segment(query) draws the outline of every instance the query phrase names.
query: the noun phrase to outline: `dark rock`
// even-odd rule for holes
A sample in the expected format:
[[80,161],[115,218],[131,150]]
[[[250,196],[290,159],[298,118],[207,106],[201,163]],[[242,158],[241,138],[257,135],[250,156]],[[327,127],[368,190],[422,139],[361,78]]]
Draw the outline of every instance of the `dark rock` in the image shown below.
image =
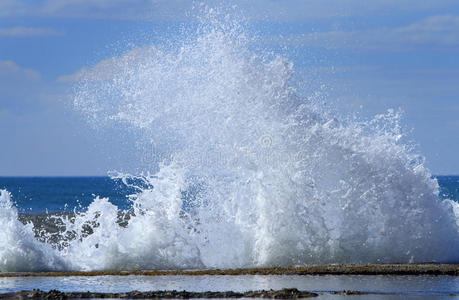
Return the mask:
[[[360,291],[344,290],[343,291],[339,291],[333,292],[330,294],[339,295],[368,295],[369,293],[364,292]],[[374,294],[376,293],[371,293]]]
[[244,293],[240,293],[231,291],[217,292],[213,292],[209,291],[205,292],[169,291],[155,291],[145,292],[133,291],[125,293],[102,293],[80,292],[61,292],[57,290],[50,290],[48,293],[40,290],[26,291],[22,291],[10,293],[0,294],[0,299],[45,299],[49,300],[97,298],[117,298],[128,299],[167,298],[171,299],[208,298],[262,298],[285,299],[315,297],[317,294],[305,291],[300,291],[296,289],[281,289],[283,290],[255,291],[249,291]]

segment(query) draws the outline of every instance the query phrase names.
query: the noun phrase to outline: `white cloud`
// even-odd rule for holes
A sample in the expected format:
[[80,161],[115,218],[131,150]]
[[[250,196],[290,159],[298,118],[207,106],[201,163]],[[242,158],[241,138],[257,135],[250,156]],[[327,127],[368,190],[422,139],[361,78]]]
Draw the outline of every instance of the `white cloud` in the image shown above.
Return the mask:
[[421,47],[428,47],[438,49],[454,49],[459,48],[459,16],[445,15],[443,16],[435,16],[427,18],[409,25],[395,28],[379,28],[367,30],[318,32],[307,34],[294,34],[281,37],[275,36],[267,37],[264,42],[275,44],[289,45],[299,47],[322,47],[332,49],[347,49],[389,51],[401,51],[417,49]]
[[13,115],[22,114],[30,112],[36,112],[49,109],[53,107],[58,103],[63,103],[68,102],[68,95],[66,94],[68,87],[50,82],[43,78],[38,71],[20,66],[15,61],[0,61],[0,114],[7,115]]
[[261,19],[271,20],[288,21],[296,21],[313,19],[343,17],[393,16],[399,13],[430,12],[440,9],[447,10],[452,7],[457,7],[457,0],[445,0],[441,1],[435,0],[425,0],[421,1],[409,0],[374,0],[370,1],[360,0],[289,0],[285,1],[267,0],[246,0],[244,1],[236,1],[240,6],[245,8],[254,15],[265,16]]
[[[285,0],[281,1],[271,0],[233,0],[229,4],[236,5],[251,19],[261,19],[271,21],[294,21],[323,18],[380,15],[393,15],[399,12],[429,12],[440,9],[444,11],[457,6],[457,0],[425,0],[421,1],[407,0],[374,0],[370,1],[358,0]],[[1,0],[0,5],[0,16],[37,16],[60,17],[90,18],[143,19],[168,20],[183,20],[195,1],[187,0],[39,0],[35,1],[17,0]],[[210,6],[228,5],[228,2],[221,0],[202,0]]]
[[399,35],[404,38],[408,38],[411,42],[422,45],[428,44],[444,46],[450,46],[455,47],[459,46],[459,16],[447,15],[441,16],[434,16],[408,26],[396,29],[393,33]]
[[99,81],[113,78],[117,74],[123,71],[125,66],[129,64],[136,63],[140,66],[146,60],[148,60],[149,54],[153,55],[153,53],[158,50],[152,46],[141,47],[135,48],[119,57],[114,57],[101,61],[91,68],[83,68],[75,73],[58,77],[57,81],[62,83],[69,82],[76,82],[81,80],[92,81]]
[[52,28],[48,28],[26,27],[12,27],[10,28],[0,28],[0,37],[19,37],[42,36],[56,36],[63,35],[64,33],[60,31],[58,31]]
[[12,113],[20,113],[32,109],[38,105],[43,83],[40,73],[34,70],[18,66],[14,61],[0,61],[0,109]]
[[23,0],[13,1],[6,0],[7,2],[0,5],[0,16],[36,16],[66,18],[89,18],[112,19],[132,19],[136,20],[143,19],[151,19],[176,20],[182,18],[187,10],[192,6],[192,1],[184,0],[59,0],[27,1]]
[[19,67],[15,62],[11,61],[0,61],[0,85],[6,85],[6,79],[13,80],[17,78],[20,78],[28,80],[36,81],[40,80],[41,76],[39,72],[31,69]]
[[104,60],[95,65],[93,68],[86,68],[84,67],[80,70],[75,73],[61,76],[57,78],[57,82],[65,83],[66,82],[76,82],[82,80],[86,80],[95,81],[102,80],[105,78],[109,78],[111,74],[115,74],[117,67],[117,58],[109,58],[111,59]]
[[0,16],[10,16],[23,15],[24,13],[25,5],[26,5],[23,1],[11,0],[4,0],[0,1]]

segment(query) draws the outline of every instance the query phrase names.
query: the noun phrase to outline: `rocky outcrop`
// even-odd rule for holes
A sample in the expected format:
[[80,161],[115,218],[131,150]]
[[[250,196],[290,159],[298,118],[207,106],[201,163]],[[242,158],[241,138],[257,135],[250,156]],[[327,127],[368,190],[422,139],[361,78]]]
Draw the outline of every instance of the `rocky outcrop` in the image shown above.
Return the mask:
[[281,290],[272,290],[250,291],[242,293],[229,291],[221,292],[213,292],[209,291],[205,292],[171,291],[154,291],[146,292],[134,291],[122,293],[104,293],[82,292],[62,292],[55,290],[51,290],[47,292],[39,290],[12,292],[13,293],[0,294],[0,299],[67,299],[110,298],[133,299],[151,299],[155,298],[178,299],[201,298],[261,298],[284,299],[290,299],[314,297],[318,296],[318,294],[305,291],[300,291],[296,289],[283,289]]

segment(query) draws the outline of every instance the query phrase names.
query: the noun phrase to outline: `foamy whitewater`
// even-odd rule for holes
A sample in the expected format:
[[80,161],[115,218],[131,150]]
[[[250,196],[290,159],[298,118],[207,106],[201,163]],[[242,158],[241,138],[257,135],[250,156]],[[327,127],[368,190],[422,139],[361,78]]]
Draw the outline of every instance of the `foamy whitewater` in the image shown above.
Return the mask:
[[[104,198],[96,198],[84,213],[63,219],[65,229],[58,244],[35,238],[32,224],[23,225],[7,191],[1,191],[0,200],[0,271],[137,269],[224,268],[340,263],[435,262],[459,262],[458,203],[439,199],[438,185],[410,145],[403,143],[398,111],[389,111],[368,121],[351,120],[330,111],[316,99],[298,96],[292,83],[293,64],[280,56],[255,54],[250,48],[251,38],[242,25],[224,13],[205,8],[198,31],[178,43],[169,43],[167,47],[141,47],[101,63],[83,73],[74,98],[75,106],[89,117],[95,125],[123,126],[141,133],[142,145],[151,144],[155,154],[151,159],[153,173],[141,175],[113,174],[128,184],[137,186],[138,193],[131,195],[133,214],[126,228],[117,224],[118,208]],[[88,235],[88,226],[94,232]]]

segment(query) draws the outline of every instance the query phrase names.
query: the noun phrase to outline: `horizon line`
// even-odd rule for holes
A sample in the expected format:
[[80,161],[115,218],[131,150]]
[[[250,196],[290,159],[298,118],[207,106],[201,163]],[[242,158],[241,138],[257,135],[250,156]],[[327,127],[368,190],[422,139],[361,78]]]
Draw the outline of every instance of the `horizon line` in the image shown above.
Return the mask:
[[[74,178],[83,177],[81,178],[88,177],[110,177],[110,176],[106,174],[104,175],[0,175],[0,178],[56,178],[60,177]],[[459,176],[459,172],[455,174],[430,174],[435,177],[440,176]]]

